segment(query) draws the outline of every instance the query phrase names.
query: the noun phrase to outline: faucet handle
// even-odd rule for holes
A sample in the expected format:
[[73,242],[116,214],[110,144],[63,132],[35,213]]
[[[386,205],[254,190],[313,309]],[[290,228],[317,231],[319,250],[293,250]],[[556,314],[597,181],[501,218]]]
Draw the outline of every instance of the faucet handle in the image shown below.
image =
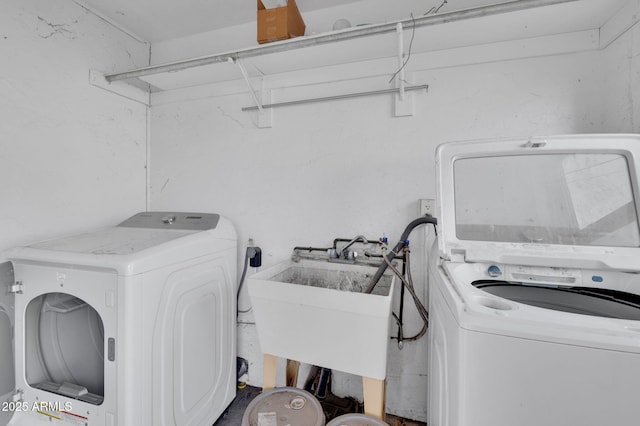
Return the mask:
[[335,249],[331,248],[327,250],[328,257],[331,259],[337,259],[339,256],[338,251]]

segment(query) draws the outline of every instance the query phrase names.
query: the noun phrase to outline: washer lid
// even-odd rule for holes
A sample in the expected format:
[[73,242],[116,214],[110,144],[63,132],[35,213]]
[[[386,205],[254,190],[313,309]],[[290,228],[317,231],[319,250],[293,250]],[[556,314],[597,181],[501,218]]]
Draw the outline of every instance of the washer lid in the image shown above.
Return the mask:
[[447,143],[437,148],[437,198],[440,256],[453,261],[483,261],[527,265],[597,268],[640,271],[640,236],[637,205],[640,150],[640,135],[570,135],[519,139]]

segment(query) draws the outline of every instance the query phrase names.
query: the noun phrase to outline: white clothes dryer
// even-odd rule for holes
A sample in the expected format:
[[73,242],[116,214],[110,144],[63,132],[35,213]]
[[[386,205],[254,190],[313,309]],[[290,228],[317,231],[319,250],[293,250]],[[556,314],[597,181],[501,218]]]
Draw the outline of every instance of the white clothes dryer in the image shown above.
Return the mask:
[[6,262],[0,264],[0,373],[0,425],[34,425],[44,422],[65,425],[115,426],[166,425],[212,425],[235,397],[236,381],[235,305],[237,252],[237,235],[230,221],[216,214],[156,212],[143,212],[130,218],[117,226],[13,249],[5,254]]
[[511,140],[449,143],[440,146],[437,151],[438,202],[438,251],[432,258],[429,289],[430,337],[428,425],[433,426],[566,426],[637,425],[640,417],[640,240],[638,201],[640,194],[640,135],[574,135]]

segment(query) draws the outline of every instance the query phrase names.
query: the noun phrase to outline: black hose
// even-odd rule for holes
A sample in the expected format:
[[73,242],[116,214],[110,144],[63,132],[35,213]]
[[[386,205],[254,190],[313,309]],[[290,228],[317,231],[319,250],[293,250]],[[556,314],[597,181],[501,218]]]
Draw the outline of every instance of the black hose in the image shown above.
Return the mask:
[[[391,249],[386,256],[387,261],[391,261],[402,248],[403,247],[411,232],[418,226],[424,224],[430,224],[437,225],[437,219],[431,216],[425,216],[414,220],[408,224],[401,236],[399,241],[392,251]],[[367,293],[371,293],[386,270],[388,266],[387,262],[383,262],[377,270],[373,277],[371,279],[368,287],[365,292]]]
[[414,336],[405,338],[402,332],[402,339],[398,338],[399,344],[402,344],[403,341],[415,341],[422,337],[427,331],[429,321],[428,320],[429,315],[427,310],[419,299],[415,291],[411,275],[411,270],[408,251],[405,252],[407,263],[407,270],[406,279],[389,260],[385,258],[390,268],[401,280],[404,288],[406,287],[413,299],[419,314],[423,321],[423,328]]

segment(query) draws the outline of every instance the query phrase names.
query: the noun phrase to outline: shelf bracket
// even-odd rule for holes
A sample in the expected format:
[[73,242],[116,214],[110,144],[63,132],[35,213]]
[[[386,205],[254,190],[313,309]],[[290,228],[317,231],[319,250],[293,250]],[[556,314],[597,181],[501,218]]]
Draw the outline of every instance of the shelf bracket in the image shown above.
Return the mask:
[[262,77],[261,86],[261,93],[263,98],[262,101],[258,98],[257,94],[252,85],[243,62],[240,60],[229,57],[228,61],[237,65],[240,70],[251,95],[258,110],[258,119],[257,126],[260,128],[268,128],[272,127],[272,117],[273,113],[270,109],[268,111],[263,108],[265,94],[264,79]]
[[111,82],[107,80],[104,74],[96,70],[89,70],[89,83],[94,86],[142,104],[146,106],[150,106],[150,93],[142,89],[123,82]]
[[398,69],[394,77],[396,81],[396,86],[398,93],[394,96],[395,106],[395,116],[397,117],[414,115],[414,104],[413,93],[407,93],[405,89],[406,80],[405,77],[405,67],[406,63],[404,51],[403,26],[401,22],[396,23],[397,46],[398,52]]
[[396,85],[398,89],[398,96],[400,101],[404,101],[405,97],[405,93],[404,89],[405,83],[404,56],[403,24],[399,21],[396,26],[396,31],[398,43],[398,73],[396,76]]
[[236,60],[232,58],[228,58],[228,61],[237,65],[240,70],[251,95],[260,112],[263,112],[262,104],[258,98],[248,76],[248,74],[244,65],[240,60]]

